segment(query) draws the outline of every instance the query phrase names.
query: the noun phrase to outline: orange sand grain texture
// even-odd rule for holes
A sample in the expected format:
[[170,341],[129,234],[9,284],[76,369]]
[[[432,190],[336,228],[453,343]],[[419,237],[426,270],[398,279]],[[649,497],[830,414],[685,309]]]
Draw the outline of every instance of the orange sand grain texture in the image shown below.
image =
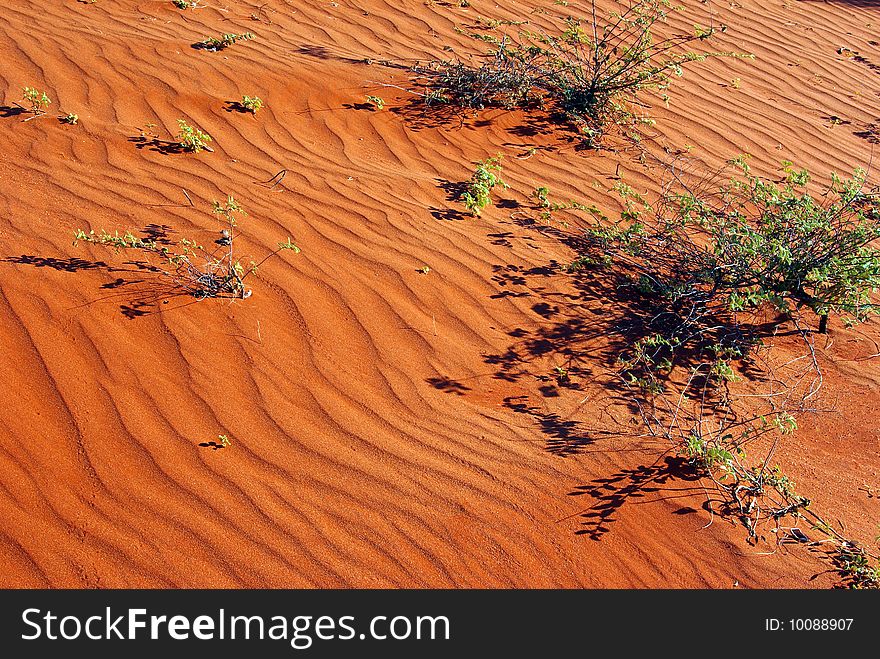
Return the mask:
[[[549,349],[517,362],[518,377],[506,377],[498,362],[567,313],[586,313],[564,275],[546,270],[549,263],[570,263],[573,253],[556,240],[513,223],[503,203],[474,218],[458,214],[443,185],[467,179],[476,160],[504,153],[505,200],[521,200],[539,184],[588,201],[609,185],[618,163],[637,188],[657,190],[656,172],[616,153],[584,152],[515,111],[488,110],[459,122],[435,126],[409,111],[407,85],[406,65],[446,56],[444,44],[469,53],[480,47],[454,29],[482,17],[518,19],[542,3],[472,1],[468,8],[439,2],[226,0],[183,12],[165,0],[3,1],[0,17],[0,346],[0,572],[5,587],[513,587],[730,588],[830,587],[837,579],[818,551],[750,547],[741,526],[706,512],[706,488],[684,472],[659,441],[600,433],[606,411],[599,387],[547,392],[547,376],[559,361]],[[655,146],[670,153],[688,148],[711,168],[747,151],[757,171],[771,172],[786,158],[822,175],[871,162],[880,110],[880,10],[869,2],[740,1],[689,5],[678,21],[686,28],[711,16],[729,26],[716,47],[755,54],[755,60],[713,60],[689,68],[670,90],[670,106],[654,103]],[[819,351],[834,409],[807,421],[778,455],[802,492],[851,537],[872,542],[880,516],[877,414],[880,406],[877,322],[850,329],[832,320],[833,343]],[[176,295],[133,256],[71,242],[75,228],[150,230],[211,240],[218,229],[209,202],[232,194],[249,212],[240,229],[241,250],[259,260],[290,235],[303,251],[262,265],[248,300],[195,300]],[[213,136],[212,153],[166,154],[142,134],[171,139],[181,117]],[[13,110],[24,85],[45,89],[52,102],[48,116],[25,122]],[[208,35],[249,31],[257,38],[213,54],[190,46]],[[247,93],[267,103],[255,117],[229,106]],[[382,112],[363,104],[367,93],[386,99]],[[80,116],[76,127],[55,120],[70,111]],[[229,448],[211,447],[220,433],[233,439]],[[284,169],[280,184],[263,183]]]

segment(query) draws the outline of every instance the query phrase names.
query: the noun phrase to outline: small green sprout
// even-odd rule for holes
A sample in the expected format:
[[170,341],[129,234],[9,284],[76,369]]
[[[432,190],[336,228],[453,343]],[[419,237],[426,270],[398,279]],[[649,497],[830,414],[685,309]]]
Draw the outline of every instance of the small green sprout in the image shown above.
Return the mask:
[[383,110],[385,105],[385,101],[380,97],[372,95],[367,95],[366,98],[367,102],[373,105],[379,110]]
[[252,97],[244,95],[240,104],[253,114],[255,115],[259,110],[263,108],[264,104],[260,98],[256,96]]
[[181,148],[189,152],[197,153],[203,150],[211,150],[207,143],[212,141],[211,137],[197,128],[190,126],[184,119],[178,119],[179,132],[175,139]]
[[570,375],[568,369],[558,366],[553,368],[554,374],[557,380],[558,384],[563,385],[569,383],[570,379]]
[[295,244],[291,240],[289,236],[285,242],[278,242],[278,250],[289,250],[295,253],[300,253],[301,249]]
[[31,105],[27,110],[37,116],[44,114],[46,109],[51,102],[51,100],[45,92],[41,92],[35,88],[25,87],[23,91],[23,99]]

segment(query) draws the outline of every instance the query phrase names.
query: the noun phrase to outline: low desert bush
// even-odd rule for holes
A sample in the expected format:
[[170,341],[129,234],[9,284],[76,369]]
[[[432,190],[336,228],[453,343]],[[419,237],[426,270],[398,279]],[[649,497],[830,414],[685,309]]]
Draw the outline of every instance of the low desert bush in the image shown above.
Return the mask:
[[[613,379],[651,436],[666,439],[700,476],[711,478],[726,495],[725,510],[739,518],[757,542],[761,525],[792,516],[833,537],[841,549],[839,566],[857,586],[877,585],[870,555],[846,548],[854,546],[809,509],[810,500],[795,493],[794,484],[772,461],[781,437],[797,432],[799,415],[819,411],[814,402],[824,381],[809,324],[825,333],[829,315],[838,314],[853,323],[878,312],[872,296],[880,285],[880,195],[877,188],[868,188],[863,169],[845,179],[833,174],[826,189],[813,184],[808,173],[784,162],[780,180],[753,176],[745,156],[731,161],[735,175],[705,179],[691,184],[677,176],[654,204],[622,182],[617,185],[624,207],[615,219],[590,206],[552,203],[546,188],[535,190],[536,209],[544,218],[562,209],[579,228],[562,233],[579,256],[568,268],[584,292],[602,303],[606,318],[599,329],[614,356]],[[792,340],[802,342],[803,353],[792,358]],[[777,336],[777,329],[786,322],[792,329]]]
[[859,169],[848,180],[832,174],[830,187],[816,197],[807,190],[811,178],[806,170],[795,170],[789,162],[783,163],[784,179],[777,182],[751,175],[746,156],[730,161],[740,172],[715,192],[704,192],[685,186],[668,192],[654,208],[627,186],[619,186],[627,206],[615,226],[598,224],[585,232],[580,264],[610,265],[626,272],[633,289],[668,306],[669,310],[692,320],[666,339],[675,341],[694,336],[695,322],[705,314],[734,314],[766,305],[800,322],[803,308],[819,315],[819,331],[825,333],[829,314],[842,314],[850,321],[861,321],[878,310],[870,295],[880,286],[880,196],[877,189],[866,190],[866,171]]
[[429,89],[424,98],[426,104],[453,104],[460,107],[479,110],[492,105],[509,109],[525,105],[531,100],[537,101],[540,97],[535,94],[536,78],[534,70],[520,59],[511,55],[507,38],[497,40],[497,48],[490,53],[488,61],[475,66],[458,61],[436,62],[426,68],[417,70],[429,77]]
[[172,280],[181,291],[200,299],[214,297],[249,298],[252,290],[245,288],[245,281],[266,261],[283,251],[300,252],[299,247],[288,238],[286,242],[279,243],[274,251],[258,262],[251,261],[246,267],[235,253],[235,236],[240,217],[246,215],[245,210],[229,195],[226,202],[213,202],[213,213],[220,217],[223,225],[219,239],[215,240],[213,246],[206,247],[194,240],[182,238],[175,244],[170,246],[154,239],[141,238],[130,232],[111,234],[103,230],[97,233],[80,229],[75,232],[75,244],[81,242],[110,247],[119,250],[135,250],[158,258],[159,263],[154,265],[157,270]]
[[597,145],[609,123],[631,127],[653,123],[638,110],[645,105],[639,95],[646,90],[658,92],[664,101],[668,100],[664,92],[674,77],[681,76],[685,65],[712,57],[744,57],[734,52],[708,52],[689,50],[692,45],[710,40],[726,27],[695,27],[692,32],[655,39],[653,29],[677,9],[667,0],[634,0],[601,19],[592,1],[590,19],[561,18],[557,32],[521,30],[516,34],[498,36],[484,32],[467,34],[493,46],[486,61],[476,66],[456,60],[439,62],[414,68],[415,74],[424,81],[427,88],[424,98],[427,104],[448,103],[467,108],[547,106],[562,112],[577,125],[591,145]]

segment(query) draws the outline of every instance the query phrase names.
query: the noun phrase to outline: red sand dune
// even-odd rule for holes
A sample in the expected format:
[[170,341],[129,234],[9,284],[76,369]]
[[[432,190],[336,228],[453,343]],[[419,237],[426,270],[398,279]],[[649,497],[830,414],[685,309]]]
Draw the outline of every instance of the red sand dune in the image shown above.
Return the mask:
[[[166,0],[64,1],[5,0],[0,11],[0,101],[11,107],[25,85],[45,89],[53,102],[49,117],[0,116],[0,398],[0,563],[6,587],[828,587],[837,580],[819,551],[748,545],[743,527],[705,512],[706,491],[700,483],[668,469],[662,443],[600,433],[614,423],[600,383],[545,397],[542,380],[559,362],[553,351],[527,357],[522,342],[571,314],[591,314],[563,274],[539,270],[553,260],[567,264],[573,254],[555,240],[512,223],[509,209],[491,207],[479,218],[457,219],[441,183],[466,180],[475,161],[503,152],[508,199],[523,200],[536,186],[604,204],[616,165],[636,187],[657,190],[659,172],[622,154],[577,151],[557,133],[530,130],[522,113],[490,110],[459,125],[431,126],[404,110],[411,97],[388,84],[405,86],[406,71],[382,64],[444,57],[443,45],[474,53],[479,46],[453,29],[478,17],[515,19],[543,2],[471,2],[470,9],[430,2],[229,0],[182,12]],[[770,173],[786,158],[823,176],[870,163],[880,106],[880,9],[866,2],[741,0],[689,5],[678,25],[714,20],[730,25],[716,47],[755,53],[756,60],[715,60],[691,67],[672,89],[669,110],[657,104],[655,145],[672,153],[693,144],[693,157],[709,168],[748,151],[758,172]],[[819,511],[856,539],[870,544],[880,520],[877,413],[880,402],[880,335],[876,321],[850,330],[832,320],[830,345],[819,351],[834,411],[809,419],[783,447],[779,460]],[[244,253],[260,259],[289,235],[303,250],[263,265],[248,301],[201,300],[173,296],[164,281],[111,250],[72,244],[74,228],[160,230],[212,241],[217,226],[208,205],[230,193],[249,211],[239,238]],[[168,140],[182,117],[214,136],[213,153],[167,154],[136,141],[151,125]],[[190,48],[205,36],[251,30],[258,38],[215,54]],[[268,105],[255,117],[226,109],[244,94],[260,96]],[[492,354],[522,356],[506,380]],[[381,112],[359,107],[367,93],[381,95],[389,106]],[[205,445],[226,433],[234,444],[220,451]],[[61,125],[55,115],[78,113],[79,126]],[[262,183],[286,169],[279,186]],[[859,53],[859,59],[837,53],[841,45]]]

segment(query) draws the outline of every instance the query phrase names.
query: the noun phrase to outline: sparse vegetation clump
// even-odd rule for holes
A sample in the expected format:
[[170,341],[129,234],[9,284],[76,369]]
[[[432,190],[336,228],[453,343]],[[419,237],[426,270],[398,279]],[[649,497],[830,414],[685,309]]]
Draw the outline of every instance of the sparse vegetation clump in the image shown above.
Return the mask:
[[197,153],[203,150],[211,150],[207,143],[212,141],[211,136],[197,128],[189,125],[184,119],[178,119],[179,131],[175,139],[180,148],[186,151]]
[[286,242],[279,243],[274,251],[258,262],[250,261],[248,265],[243,265],[235,250],[235,240],[239,219],[247,213],[230,195],[226,202],[213,202],[213,213],[221,218],[223,226],[219,238],[207,247],[194,240],[182,238],[175,244],[169,244],[154,238],[142,238],[129,231],[122,234],[116,232],[76,230],[74,244],[81,242],[110,247],[119,250],[135,250],[158,258],[158,264],[153,264],[154,269],[166,276],[183,292],[197,298],[226,297],[245,299],[251,296],[251,290],[245,287],[245,282],[249,276],[257,272],[259,267],[269,259],[284,251],[300,252],[299,247],[288,238]]
[[497,185],[507,189],[507,184],[501,179],[500,174],[502,168],[500,164],[501,156],[496,156],[477,163],[477,167],[465,187],[461,195],[461,199],[469,211],[475,216],[479,216],[484,208],[491,204],[491,192]]
[[520,59],[511,56],[508,50],[509,42],[505,37],[498,41],[496,49],[490,53],[489,60],[475,66],[456,60],[436,63],[416,71],[428,78],[428,88],[423,99],[427,106],[451,104],[464,108],[478,110],[491,106],[495,106],[510,109],[527,105],[531,101],[538,102],[541,98],[535,91],[535,71]]
[[60,121],[69,125],[77,125],[79,120],[78,115],[73,113],[70,113],[61,117],[60,116]]
[[[629,127],[653,123],[638,110],[646,104],[639,97],[643,91],[657,91],[666,102],[665,92],[673,78],[682,75],[684,65],[714,57],[740,57],[739,53],[693,51],[690,47],[710,40],[727,27],[695,27],[692,32],[655,39],[654,27],[666,22],[669,14],[677,9],[667,0],[635,0],[604,18],[599,18],[593,1],[589,20],[561,17],[558,31],[554,33],[522,29],[515,34],[467,33],[493,47],[485,62],[476,66],[457,60],[438,62],[426,67],[416,67],[415,72],[424,82],[427,89],[424,98],[427,104],[447,103],[467,108],[548,106],[563,113],[578,126],[591,146],[597,145],[609,123]],[[500,23],[483,29],[495,30]]]
[[207,37],[196,45],[202,49],[216,52],[217,51],[223,50],[239,41],[247,41],[255,38],[254,34],[250,32],[246,32],[241,34],[229,33],[225,33],[218,37]]
[[840,543],[834,556],[834,561],[843,580],[845,586],[854,589],[880,589],[880,561],[874,560],[872,565],[872,557],[864,548],[849,540],[845,540]]

